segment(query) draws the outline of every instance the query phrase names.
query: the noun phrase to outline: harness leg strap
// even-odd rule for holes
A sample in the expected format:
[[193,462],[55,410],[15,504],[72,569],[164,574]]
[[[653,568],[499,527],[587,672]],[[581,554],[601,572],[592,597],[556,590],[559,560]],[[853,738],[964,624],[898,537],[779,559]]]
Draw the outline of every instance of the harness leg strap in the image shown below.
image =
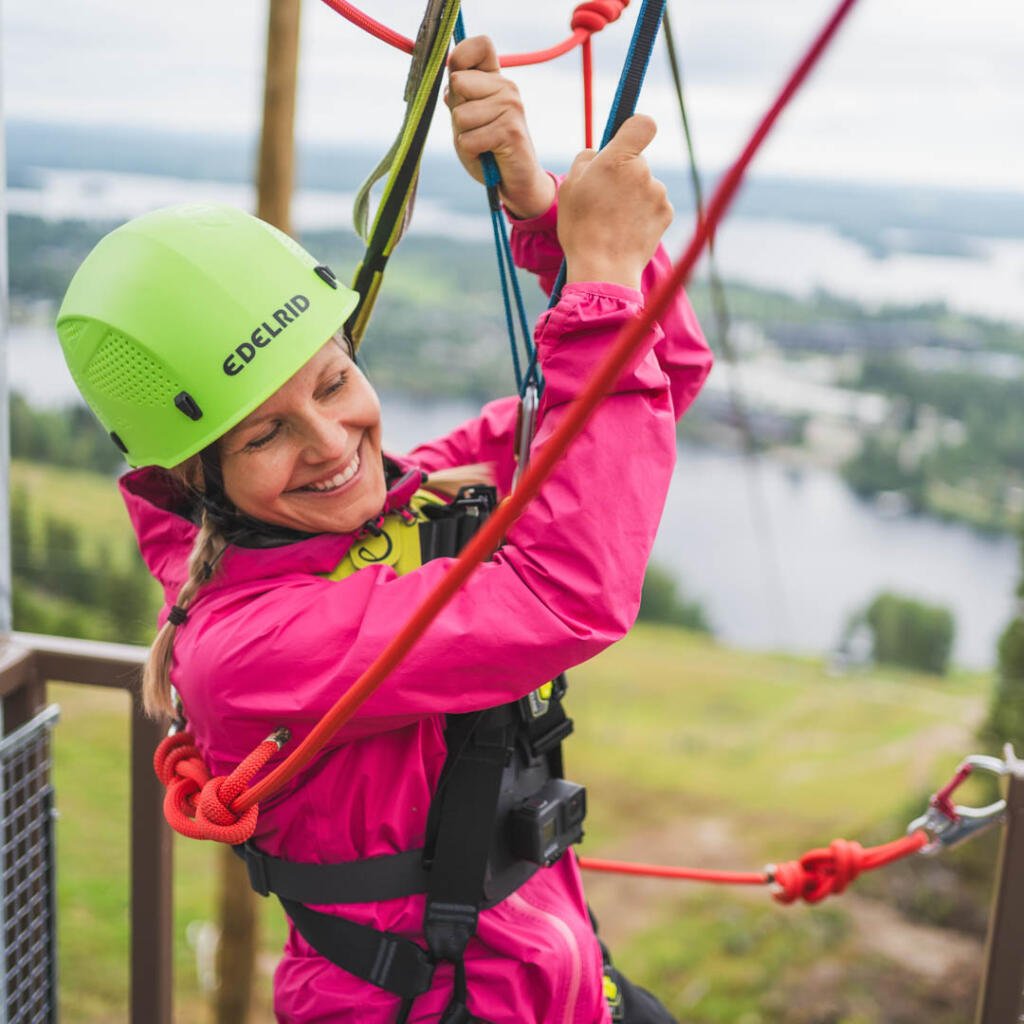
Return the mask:
[[468,1024],[474,1019],[468,1010],[464,958],[465,949],[476,930],[497,803],[503,772],[514,750],[513,729],[507,715],[486,713],[450,717],[445,739],[450,750],[461,750],[444,779],[444,793],[433,844],[423,931],[433,959],[451,961],[455,966],[455,983],[452,998],[441,1019],[443,1024]]
[[344,918],[315,911],[301,903],[279,897],[281,904],[303,938],[319,953],[336,965],[365,981],[410,1001],[430,989],[434,972],[434,965],[426,951],[414,942],[392,933],[378,931],[370,927],[357,924]]

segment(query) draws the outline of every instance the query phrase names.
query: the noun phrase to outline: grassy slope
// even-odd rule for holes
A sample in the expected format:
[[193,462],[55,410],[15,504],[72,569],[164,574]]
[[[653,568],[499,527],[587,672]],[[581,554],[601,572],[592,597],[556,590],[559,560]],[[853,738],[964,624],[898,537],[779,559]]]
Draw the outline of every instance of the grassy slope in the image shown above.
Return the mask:
[[36,512],[38,530],[35,540],[41,540],[42,521],[38,518],[39,510],[50,509],[58,518],[69,519],[79,515],[86,559],[90,560],[102,540],[107,542],[114,557],[120,560],[125,557],[132,539],[127,513],[119,497],[115,482],[93,472],[72,470],[15,459],[11,467],[11,490],[22,489],[27,493],[30,508]]

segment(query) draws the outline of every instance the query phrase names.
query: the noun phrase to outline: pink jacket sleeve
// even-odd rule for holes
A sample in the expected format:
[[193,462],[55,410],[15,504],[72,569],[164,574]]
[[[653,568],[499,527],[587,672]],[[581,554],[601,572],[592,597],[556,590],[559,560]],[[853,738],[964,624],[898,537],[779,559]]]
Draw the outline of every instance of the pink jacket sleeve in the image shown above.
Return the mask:
[[[667,375],[676,419],[681,418],[699,391],[712,366],[713,359],[691,305],[684,291],[680,289],[661,323],[663,335],[654,348],[658,363]],[[564,257],[557,236],[557,194],[556,201],[544,214],[529,220],[513,220],[512,243],[513,255],[517,266],[536,274],[545,293],[550,294]],[[659,246],[642,277],[641,290],[646,296],[669,274],[672,262],[663,246]]]
[[463,423],[445,437],[428,442],[412,450],[409,455],[413,462],[428,472],[444,468],[477,463],[490,463],[494,466],[499,493],[503,496],[509,493],[515,466],[513,451],[519,403],[514,395],[485,404],[480,416]]
[[[418,644],[337,738],[339,742],[388,729],[424,715],[475,710],[516,699],[561,671],[587,659],[624,635],[635,620],[644,573],[673,469],[676,449],[675,420],[665,375],[652,352],[663,336],[654,326],[644,344],[491,561],[481,566],[433,623]],[[449,559],[439,559],[399,578],[389,566],[371,566],[338,583],[300,573],[268,581],[261,593],[209,592],[206,625],[185,642],[193,647],[192,671],[210,678],[195,680],[234,721],[283,721],[301,738],[368,665],[448,569]],[[625,323],[639,315],[642,296],[618,285],[568,285],[558,305],[540,317],[537,339],[547,383],[536,445],[545,444],[592,366],[600,359]]]
[[[427,471],[479,462],[489,462],[495,465],[500,493],[508,493],[514,468],[512,452],[518,404],[515,398],[505,398],[486,405],[480,417],[464,423],[447,436],[419,446],[409,456]],[[699,391],[712,366],[712,356],[685,291],[680,290],[661,323],[662,335],[654,349],[658,363],[667,376],[675,419],[681,418]],[[528,220],[512,219],[511,244],[516,265],[538,276],[544,292],[549,295],[564,257],[557,237],[557,195],[555,203],[542,215]],[[642,292],[646,296],[671,270],[671,261],[663,245],[659,247],[641,279]]]

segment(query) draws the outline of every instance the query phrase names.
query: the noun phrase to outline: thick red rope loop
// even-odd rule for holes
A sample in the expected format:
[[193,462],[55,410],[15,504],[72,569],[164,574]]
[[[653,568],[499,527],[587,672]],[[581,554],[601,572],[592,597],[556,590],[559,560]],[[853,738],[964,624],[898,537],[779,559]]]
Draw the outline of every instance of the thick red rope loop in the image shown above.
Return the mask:
[[167,788],[164,803],[164,815],[174,830],[190,838],[206,839],[238,845],[252,837],[258,817],[258,806],[254,805],[238,814],[230,806],[281,747],[287,736],[278,733],[260,743],[236,768],[229,776],[211,777],[191,734],[185,731],[163,738],[154,755],[154,768],[159,779]]
[[[618,19],[630,0],[589,0],[577,6],[572,17],[573,36],[547,49],[499,56],[499,63],[505,68],[543,63],[563,55],[579,45],[593,33],[601,30],[610,22]],[[411,54],[414,48],[413,40],[368,16],[347,0],[323,0],[334,11],[374,37],[398,49]]]
[[777,889],[773,898],[782,903],[789,904],[801,899],[809,903],[816,903],[833,894],[840,894],[863,870],[863,848],[859,843],[838,839],[832,842],[828,848],[811,850],[797,861],[791,861],[775,866],[774,879]]
[[831,894],[839,894],[864,871],[875,869],[920,851],[930,840],[924,831],[918,830],[911,834],[884,845],[865,849],[858,843],[841,839],[834,840],[827,849],[812,849],[798,861],[786,862],[775,867],[772,871],[775,887],[774,898],[781,903],[789,904],[801,899],[809,903],[819,902]]
[[608,24],[618,19],[628,5],[629,0],[586,0],[574,9],[571,21],[571,28],[575,30],[580,29],[591,34],[601,31]]
[[225,792],[229,779],[224,777],[216,777],[209,780],[200,793],[195,815],[195,825],[204,831],[203,838],[234,845],[246,842],[254,834],[259,812],[258,805],[253,805],[239,816],[231,809],[229,800],[225,799]]
[[162,783],[167,787],[175,779],[178,765],[182,760],[193,757],[198,757],[198,751],[195,746],[193,738],[190,733],[183,731],[164,737],[159,744],[154,753],[154,771]]

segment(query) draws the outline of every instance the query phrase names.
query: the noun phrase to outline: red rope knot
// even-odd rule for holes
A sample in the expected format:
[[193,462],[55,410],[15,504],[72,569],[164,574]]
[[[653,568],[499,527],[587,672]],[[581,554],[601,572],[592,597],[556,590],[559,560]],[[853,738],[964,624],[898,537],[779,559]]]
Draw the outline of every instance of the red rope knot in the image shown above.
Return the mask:
[[830,895],[842,893],[851,882],[856,879],[865,867],[865,850],[859,843],[838,839],[832,842],[828,848],[811,850],[798,861],[792,861],[781,864],[772,869],[775,886],[774,898],[781,903],[789,904],[801,899],[809,903],[816,903]]
[[291,736],[282,728],[260,743],[228,776],[211,777],[191,734],[183,731],[167,737],[160,743],[154,756],[154,768],[159,779],[167,788],[163,807],[166,820],[175,831],[190,838],[207,839],[236,845],[247,841],[254,833],[258,815],[258,805],[253,805],[240,815],[231,808],[234,802]]
[[571,29],[576,30],[582,30],[592,34],[600,31],[608,24],[618,19],[628,4],[630,0],[589,0],[579,4],[574,10],[571,21]]

